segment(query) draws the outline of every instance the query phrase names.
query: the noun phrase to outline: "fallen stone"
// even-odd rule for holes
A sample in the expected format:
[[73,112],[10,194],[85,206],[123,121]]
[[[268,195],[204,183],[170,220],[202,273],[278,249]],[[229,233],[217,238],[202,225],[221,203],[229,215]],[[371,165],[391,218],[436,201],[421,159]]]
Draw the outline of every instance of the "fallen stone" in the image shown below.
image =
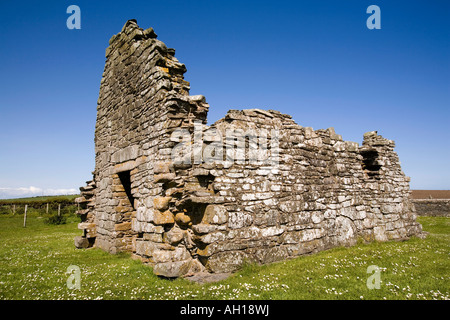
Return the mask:
[[74,238],[75,247],[80,249],[84,248],[88,248],[89,247],[89,243],[88,239],[81,236],[78,236]]
[[173,278],[180,277],[188,273],[191,266],[192,260],[193,259],[187,259],[187,260],[172,262],[158,263],[154,265],[153,270],[153,271],[156,275],[168,278]]
[[186,276],[185,277],[187,280],[201,284],[217,282],[227,279],[231,274],[232,273],[216,273],[200,272],[192,275]]

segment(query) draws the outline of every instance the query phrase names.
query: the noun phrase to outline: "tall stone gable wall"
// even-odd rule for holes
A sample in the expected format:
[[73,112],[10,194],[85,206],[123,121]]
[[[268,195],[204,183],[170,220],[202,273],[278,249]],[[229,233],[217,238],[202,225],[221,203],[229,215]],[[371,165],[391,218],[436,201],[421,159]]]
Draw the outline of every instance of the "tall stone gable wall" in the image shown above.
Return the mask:
[[[95,246],[110,252],[129,251],[135,257],[151,265],[156,275],[176,277],[200,271],[227,272],[236,270],[245,262],[268,263],[338,246],[355,244],[358,239],[383,241],[405,239],[422,233],[421,225],[416,222],[415,210],[409,198],[409,178],[402,172],[393,142],[373,132],[365,133],[362,146],[344,140],[332,129],[316,130],[298,125],[288,116],[272,110],[230,110],[225,117],[209,127],[205,124],[209,106],[203,96],[189,96],[189,83],[182,78],[186,68],[174,56],[174,52],[157,39],[153,29],[141,30],[134,20],[129,20],[120,33],[112,37],[106,53],[106,62],[100,89],[95,137],[96,163],[93,181],[88,182],[79,199],[82,235],[75,240],[78,247]],[[267,147],[256,151],[264,158],[252,161],[251,150],[263,135]],[[243,154],[237,154],[236,147],[241,141],[245,146]],[[214,161],[206,160],[209,153]]]

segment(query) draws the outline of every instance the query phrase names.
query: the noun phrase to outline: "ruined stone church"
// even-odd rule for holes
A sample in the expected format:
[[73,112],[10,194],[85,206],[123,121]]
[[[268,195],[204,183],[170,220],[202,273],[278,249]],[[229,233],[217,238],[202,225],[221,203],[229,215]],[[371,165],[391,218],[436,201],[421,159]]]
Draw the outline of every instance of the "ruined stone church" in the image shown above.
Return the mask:
[[106,50],[106,61],[99,94],[95,132],[95,168],[92,181],[81,187],[80,209],[82,235],[74,240],[78,248],[97,247],[111,253],[124,251],[152,266],[155,274],[166,277],[177,277],[202,271],[213,273],[234,272],[245,262],[265,264],[335,247],[353,245],[360,239],[367,241],[400,240],[423,234],[421,225],[416,222],[415,209],[409,198],[409,178],[404,175],[392,140],[385,139],[374,131],[365,133],[362,144],[346,141],[331,128],[317,130],[299,125],[288,115],[272,110],[249,109],[245,110],[232,110],[211,126],[207,125],[208,104],[203,96],[189,96],[189,82],[184,80],[185,66],[175,58],[175,51],[160,41],[152,28],[145,30],[139,28],[135,20],[128,20],[120,32],[112,37]]

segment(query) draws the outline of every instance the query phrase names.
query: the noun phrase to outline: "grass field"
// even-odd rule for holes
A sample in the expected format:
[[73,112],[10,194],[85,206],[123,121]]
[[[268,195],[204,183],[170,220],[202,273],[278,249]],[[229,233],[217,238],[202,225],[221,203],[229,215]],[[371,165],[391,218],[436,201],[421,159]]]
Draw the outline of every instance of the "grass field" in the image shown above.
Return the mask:
[[[97,249],[79,250],[74,247],[73,238],[82,233],[77,228],[78,220],[73,214],[65,225],[47,225],[41,216],[33,214],[28,218],[27,227],[23,229],[23,215],[0,215],[1,230],[0,235],[0,299],[192,299],[421,299],[450,299],[450,218],[436,217],[419,217],[418,219],[430,234],[426,239],[413,238],[409,241],[365,244],[361,243],[351,248],[337,248],[312,255],[264,266],[249,265],[227,279],[220,282],[202,285],[184,279],[170,280],[161,279],[153,275],[151,268],[129,258],[127,254],[112,255]],[[371,264],[380,267],[380,289],[368,289],[366,282],[371,275],[366,270]],[[67,271],[72,264],[80,268],[81,289],[68,289],[67,282],[70,275]]]
[[24,198],[8,199],[0,199],[0,215],[8,214],[10,213],[23,214],[26,204],[28,208],[27,214],[32,214],[41,215],[46,213],[48,204],[48,214],[56,214],[58,209],[58,205],[61,205],[61,212],[64,214],[73,213],[77,210],[77,206],[74,201],[80,195],[61,195],[59,196],[41,196]]

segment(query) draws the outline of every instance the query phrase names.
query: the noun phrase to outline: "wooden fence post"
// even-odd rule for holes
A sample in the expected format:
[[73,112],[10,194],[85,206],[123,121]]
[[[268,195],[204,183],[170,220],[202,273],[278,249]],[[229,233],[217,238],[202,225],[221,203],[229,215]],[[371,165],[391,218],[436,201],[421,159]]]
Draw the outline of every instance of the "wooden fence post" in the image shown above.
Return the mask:
[[16,206],[14,203],[13,208],[13,214],[14,216],[16,210]]
[[27,211],[28,205],[25,205],[24,214],[24,223],[23,227],[26,227],[26,225]]
[[49,207],[49,203],[47,203],[46,206],[46,214],[48,214]]
[[60,216],[60,212],[61,204],[58,204],[58,216]]

